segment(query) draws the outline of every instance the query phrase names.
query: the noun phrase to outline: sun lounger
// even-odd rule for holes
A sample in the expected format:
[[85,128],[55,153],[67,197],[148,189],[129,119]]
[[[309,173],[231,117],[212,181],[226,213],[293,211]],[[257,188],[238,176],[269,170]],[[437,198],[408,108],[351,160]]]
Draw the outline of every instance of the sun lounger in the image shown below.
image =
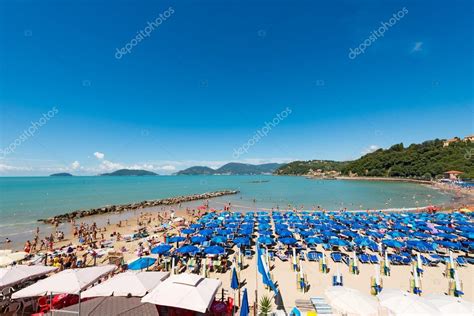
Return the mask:
[[474,264],[474,257],[464,257],[466,261],[470,264]]
[[304,251],[300,251],[299,254],[299,259],[305,261],[306,260],[305,257],[305,252]]
[[282,261],[288,261],[289,259],[289,257],[285,254],[280,253],[276,253],[276,256]]
[[377,256],[375,255],[370,255],[370,262],[373,264],[378,264],[379,262],[379,260]]
[[309,262],[310,261],[319,261],[320,257],[318,256],[318,252],[314,251],[309,251],[306,256]]
[[466,257],[460,256],[459,255],[456,259],[457,263],[461,266],[466,266],[468,263],[465,258]]
[[438,254],[430,254],[430,257],[433,259],[438,261],[439,262],[446,263],[446,261],[445,257],[441,256]]
[[320,297],[314,297],[310,299],[310,300],[315,309],[317,313],[317,315],[332,315],[332,309],[330,305],[328,304],[327,303],[324,298]]
[[249,259],[253,258],[252,257],[252,253],[251,249],[245,249],[245,257]]
[[342,260],[342,256],[340,252],[332,252],[331,255],[332,260],[337,263],[340,263]]
[[340,281],[337,280],[337,276],[335,275],[333,276],[332,285],[335,286],[343,286],[343,276],[341,275],[340,277]]
[[348,267],[350,263],[350,259],[348,255],[346,254],[342,254],[342,260]]
[[358,255],[359,261],[364,264],[370,263],[370,259],[368,255],[364,253],[362,253]]

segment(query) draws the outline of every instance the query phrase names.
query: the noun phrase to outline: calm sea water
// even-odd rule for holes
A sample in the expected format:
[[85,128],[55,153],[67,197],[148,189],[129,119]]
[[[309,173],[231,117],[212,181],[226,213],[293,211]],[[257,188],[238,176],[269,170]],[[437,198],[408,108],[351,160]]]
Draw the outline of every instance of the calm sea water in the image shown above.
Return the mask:
[[[370,209],[411,207],[447,203],[452,197],[421,185],[406,183],[330,180],[312,180],[301,177],[279,176],[167,176],[145,177],[0,177],[0,241],[9,236],[24,235],[30,233],[38,224],[35,220],[74,210],[90,208],[113,204],[121,204],[139,201],[228,189],[240,190],[241,194],[222,197],[212,201],[216,204],[230,202],[236,206],[268,208],[276,207],[285,208],[290,204],[299,207],[304,204],[305,209],[310,209],[315,205],[330,209],[346,208],[351,209]],[[195,202],[196,206],[202,202]]]

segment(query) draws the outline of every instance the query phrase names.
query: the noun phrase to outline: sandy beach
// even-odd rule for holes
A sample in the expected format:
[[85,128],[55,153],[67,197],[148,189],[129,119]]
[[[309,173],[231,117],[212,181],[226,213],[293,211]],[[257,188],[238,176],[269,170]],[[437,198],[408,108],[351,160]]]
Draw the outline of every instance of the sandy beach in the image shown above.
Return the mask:
[[[324,291],[332,285],[332,277],[338,269],[343,277],[345,286],[356,289],[366,294],[370,294],[370,279],[375,276],[375,266],[371,264],[365,264],[359,263],[360,274],[356,275],[350,273],[348,266],[342,263],[336,264],[329,258],[330,252],[326,251],[327,262],[329,269],[329,273],[325,274],[319,271],[319,262],[302,261],[302,265],[308,279],[309,289],[305,294],[297,289],[296,278],[296,273],[292,270],[291,261],[284,262],[277,258],[271,262],[271,275],[279,287],[285,308],[292,308],[300,300],[308,301],[311,297],[324,296]],[[175,208],[171,207],[162,212],[145,212],[122,221],[122,227],[118,227],[116,222],[105,225],[104,237],[107,239],[112,232],[119,233],[123,236],[136,233],[139,221],[157,240],[162,242],[165,234],[173,235],[178,233],[178,229],[172,228],[164,232],[151,233],[157,227],[170,219],[171,211]],[[255,290],[260,299],[264,294],[272,297],[272,293],[263,285],[261,277],[257,272],[256,255],[251,259],[244,259],[244,269],[239,272],[239,277],[247,289],[251,306],[255,300]],[[423,295],[432,294],[443,294],[448,292],[448,285],[449,279],[444,276],[445,267],[442,263],[435,267],[426,267],[421,281],[422,285]],[[411,274],[411,266],[400,266],[392,265],[391,276],[382,276],[383,288],[393,288],[408,291]],[[473,281],[474,269],[472,265],[458,268],[460,278],[463,282],[464,298],[470,301],[474,301],[474,294]],[[137,258],[136,250],[140,240],[128,242],[122,240],[114,242],[113,249],[119,252],[123,250],[124,261],[129,262]],[[209,277],[221,280],[223,289],[226,296],[233,296],[233,291],[230,287],[231,269],[224,273],[210,273]],[[175,211],[175,217],[183,217],[188,224],[194,222],[199,217],[190,215],[184,207]],[[71,244],[78,244],[70,233],[65,240],[55,244],[55,248]],[[98,265],[107,263],[106,256],[97,260]],[[92,265],[93,259],[89,256],[88,264]],[[77,252],[79,257],[87,249]],[[325,251],[319,245],[317,251]],[[163,218],[158,219],[159,213]],[[237,247],[234,247],[233,251],[237,251]]]

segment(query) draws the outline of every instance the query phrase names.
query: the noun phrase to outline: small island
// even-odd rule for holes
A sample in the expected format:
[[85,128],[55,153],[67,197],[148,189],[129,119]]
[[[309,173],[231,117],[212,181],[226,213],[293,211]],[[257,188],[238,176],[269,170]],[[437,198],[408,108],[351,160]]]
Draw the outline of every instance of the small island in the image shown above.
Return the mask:
[[145,170],[133,169],[121,169],[113,172],[109,173],[100,174],[100,176],[156,176],[159,174],[149,171]]
[[56,173],[49,175],[52,177],[69,177],[73,176],[72,174],[68,173]]

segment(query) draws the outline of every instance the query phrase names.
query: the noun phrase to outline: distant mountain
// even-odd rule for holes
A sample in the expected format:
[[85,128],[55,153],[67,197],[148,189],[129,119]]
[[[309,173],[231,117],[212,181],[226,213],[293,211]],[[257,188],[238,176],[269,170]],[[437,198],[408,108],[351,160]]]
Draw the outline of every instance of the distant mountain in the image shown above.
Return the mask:
[[52,174],[49,176],[56,177],[68,177],[73,176],[72,174],[68,173],[54,173],[56,174]]
[[205,166],[194,166],[180,171],[175,174],[180,175],[210,175],[214,174],[216,170]]
[[159,174],[145,170],[127,169],[121,169],[110,173],[106,173],[99,175],[102,176],[155,176]]
[[231,162],[217,169],[213,169],[208,167],[198,166],[191,167],[187,169],[180,171],[175,174],[182,175],[248,175],[269,174],[273,173],[276,169],[283,165],[282,164],[274,163],[269,163],[265,164],[257,165],[238,163]]

